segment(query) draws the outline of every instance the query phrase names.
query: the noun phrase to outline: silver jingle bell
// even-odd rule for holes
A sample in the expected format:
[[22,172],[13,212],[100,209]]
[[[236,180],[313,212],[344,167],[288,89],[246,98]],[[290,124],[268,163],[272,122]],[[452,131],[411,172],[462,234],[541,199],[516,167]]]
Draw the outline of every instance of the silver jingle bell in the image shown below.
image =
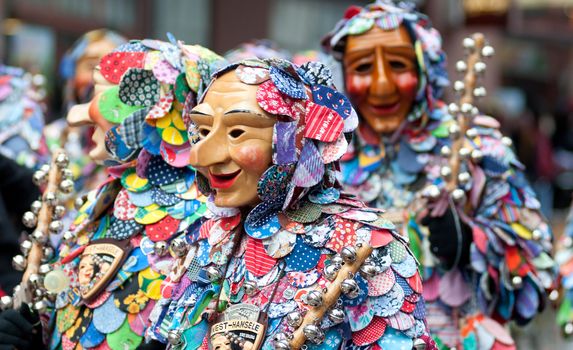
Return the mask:
[[11,296],[7,295],[0,297],[0,309],[4,310],[9,309],[13,307],[13,300]]
[[297,328],[302,324],[303,320],[303,318],[300,312],[295,312],[288,313],[286,317],[287,323],[290,327]]
[[471,152],[471,157],[474,162],[479,162],[483,159],[483,155],[482,151],[476,149]]
[[494,55],[495,54],[495,50],[492,46],[488,45],[487,45],[482,48],[482,55],[485,57],[490,57]]
[[207,272],[207,277],[211,282],[215,282],[220,280],[222,276],[220,269],[215,266],[209,266],[207,269],[206,274]]
[[22,217],[22,223],[28,228],[32,228],[36,226],[37,222],[37,216],[31,211],[26,211]]
[[41,264],[38,270],[39,274],[45,275],[51,271],[52,271],[52,266],[49,264]]
[[170,245],[170,249],[173,253],[175,258],[185,256],[188,250],[188,246],[184,240],[180,238],[177,238],[172,241]]
[[65,243],[72,243],[76,237],[73,231],[67,231],[63,234],[62,239],[64,242]]
[[44,195],[43,199],[48,205],[52,206],[56,205],[57,200],[57,196],[52,192],[46,192]]
[[42,171],[46,173],[48,173],[50,170],[50,166],[49,164],[45,164],[40,167],[40,171]]
[[284,332],[280,332],[278,333],[274,334],[272,338],[274,342],[279,342],[283,341],[288,343],[289,339],[288,338]]
[[66,209],[65,207],[61,205],[58,205],[54,207],[53,215],[54,219],[61,219],[64,215],[66,211]]
[[463,185],[464,185],[470,182],[471,178],[471,176],[469,172],[463,172],[459,174],[458,175],[458,182]]
[[523,281],[522,277],[518,276],[514,276],[513,278],[512,276],[511,282],[513,286],[513,287],[517,288],[521,288],[523,284]]
[[63,225],[62,221],[58,220],[51,221],[48,228],[51,234],[57,234],[61,232],[62,230],[64,225]]
[[288,341],[274,341],[273,344],[275,349],[280,350],[292,350]]
[[44,285],[43,284],[43,278],[41,275],[37,274],[32,274],[29,276],[29,280],[30,284],[36,287]]
[[341,267],[340,265],[335,264],[331,264],[324,267],[323,273],[325,277],[326,278],[330,281],[332,281],[336,278]]
[[31,241],[29,240],[25,240],[20,243],[20,251],[26,256],[28,255],[33,245]]
[[44,297],[45,295],[45,290],[44,290],[40,288],[35,288],[33,291],[33,292],[35,299],[40,299]]
[[38,200],[35,200],[31,205],[31,210],[34,214],[38,214],[41,209],[42,205],[42,202]]
[[347,297],[351,299],[355,298],[359,295],[360,291],[360,287],[359,287],[357,282],[353,279],[346,279],[344,280],[343,280],[340,286],[342,291]]
[[43,253],[42,262],[47,262],[51,260],[54,256],[54,250],[52,247],[48,246],[44,246],[43,249]]
[[47,235],[43,232],[39,230],[35,230],[32,234],[31,237],[32,241],[42,245],[46,244],[48,240],[48,235]]
[[329,320],[336,324],[342,323],[344,321],[345,315],[344,311],[340,308],[336,307],[329,310],[327,316]]
[[309,341],[314,344],[321,344],[325,339],[325,335],[324,333],[318,326],[314,325],[306,325],[303,329],[303,333],[308,340]]
[[17,255],[13,257],[12,261],[12,265],[15,270],[20,271],[24,271],[26,267],[27,263],[27,261],[25,257],[21,255]]
[[306,300],[307,304],[313,307],[318,307],[322,305],[323,303],[323,296],[322,292],[315,290],[309,292],[306,296]]
[[537,241],[539,241],[543,236],[543,235],[542,231],[538,229],[534,229],[532,232],[532,238]]
[[59,168],[61,169],[67,167],[69,164],[69,159],[66,154],[62,153],[59,153],[56,157],[55,162],[58,167]]
[[551,291],[549,295],[549,300],[554,302],[558,300],[560,295],[559,296],[559,291],[556,289],[555,289]]
[[340,254],[343,259],[346,263],[352,263],[356,261],[357,253],[356,254],[356,249],[353,247],[345,247],[341,250]]
[[461,189],[457,188],[452,191],[452,198],[453,198],[455,202],[461,202],[465,197],[465,192]]
[[258,292],[258,287],[255,281],[245,281],[243,285],[245,292],[248,296],[252,296]]
[[181,331],[179,330],[170,330],[167,335],[167,338],[168,342],[172,345],[177,345],[181,344]]
[[41,186],[45,183],[47,182],[47,173],[43,171],[39,170],[33,173],[32,180],[33,184],[37,186]]
[[77,197],[74,201],[74,208],[77,210],[79,210],[84,204],[87,198],[83,196],[79,197]]
[[330,258],[330,263],[335,265],[339,265],[341,266],[344,262],[344,260],[340,255],[336,254]]
[[70,194],[73,191],[74,187],[74,183],[72,180],[68,179],[63,179],[65,180],[62,180],[59,186],[59,188],[62,192],[66,194]]
[[363,277],[367,279],[369,279],[375,276],[376,276],[377,272],[376,266],[371,263],[364,263],[360,268],[360,272]]
[[436,185],[432,184],[423,189],[423,194],[426,196],[431,199],[436,199],[440,196],[441,192],[439,187]]
[[47,301],[43,300],[41,300],[33,304],[34,311],[35,310],[41,314],[46,312],[48,308],[49,305],[48,305]]
[[168,247],[166,242],[164,241],[159,241],[154,243],[154,253],[159,256],[164,256],[168,251]]

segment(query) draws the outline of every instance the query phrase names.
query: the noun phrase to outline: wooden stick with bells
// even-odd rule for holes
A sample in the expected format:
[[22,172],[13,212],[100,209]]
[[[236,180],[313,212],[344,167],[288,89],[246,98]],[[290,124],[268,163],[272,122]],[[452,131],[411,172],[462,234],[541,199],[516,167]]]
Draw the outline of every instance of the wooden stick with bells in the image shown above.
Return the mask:
[[37,186],[46,186],[41,199],[32,202],[31,209],[23,215],[23,224],[30,229],[35,228],[29,239],[21,243],[21,255],[16,255],[12,262],[15,269],[23,272],[22,282],[14,289],[14,297],[5,296],[0,299],[0,307],[4,309],[13,307],[17,308],[23,303],[30,303],[37,311],[43,311],[49,304],[49,298],[43,285],[43,276],[51,270],[47,262],[53,257],[54,251],[49,245],[49,235],[60,233],[63,228],[62,218],[65,213],[65,208],[60,202],[61,196],[70,194],[74,190],[73,175],[67,167],[69,163],[69,159],[63,150],[59,149],[53,153],[51,165],[45,165],[33,175],[33,181]]
[[[457,103],[451,103],[448,107],[449,111],[455,119],[455,123],[450,126],[448,131],[452,140],[452,146],[442,146],[441,154],[448,158],[448,164],[440,169],[440,173],[446,184],[446,189],[455,201],[459,203],[465,199],[465,192],[461,187],[471,182],[471,175],[462,164],[470,158],[475,162],[479,162],[482,157],[481,151],[472,147],[469,141],[477,136],[476,130],[471,127],[472,119],[480,112],[473,104],[475,99],[486,96],[486,89],[482,86],[478,86],[479,77],[485,72],[486,65],[483,61],[483,57],[491,57],[494,53],[494,48],[487,44],[484,35],[480,33],[476,33],[464,39],[463,44],[467,56],[465,61],[461,60],[456,63],[456,70],[465,74],[462,80],[455,81],[454,88],[459,97]],[[440,190],[436,185],[430,185],[426,192],[429,197],[436,198],[440,196]]]
[[[344,312],[337,304],[339,297],[343,294],[350,298],[357,297],[360,289],[353,277],[358,273],[369,279],[376,275],[376,268],[368,258],[373,253],[373,248],[366,244],[359,244],[355,247],[344,247],[340,254],[332,257],[329,265],[325,266],[324,276],[332,282],[323,290],[312,290],[306,296],[306,302],[311,308],[303,315],[298,312],[293,312],[287,315],[287,323],[296,330],[290,335],[280,333],[274,336],[274,347],[278,350],[297,350],[303,348],[307,341],[314,344],[321,344],[325,339],[325,335],[320,326],[321,320],[326,316],[332,322],[336,324],[343,322],[345,317]],[[421,340],[417,339],[414,344],[414,349],[424,349],[425,343]]]

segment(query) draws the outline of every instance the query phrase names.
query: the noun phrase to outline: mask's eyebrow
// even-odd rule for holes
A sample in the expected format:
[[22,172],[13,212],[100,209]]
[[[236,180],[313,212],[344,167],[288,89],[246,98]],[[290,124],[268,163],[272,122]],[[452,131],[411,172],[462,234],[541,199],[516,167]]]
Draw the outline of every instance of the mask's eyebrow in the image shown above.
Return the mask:
[[263,117],[267,117],[267,116],[258,112],[246,109],[234,109],[224,113],[224,115],[237,114],[252,114]]
[[192,110],[191,109],[190,114],[194,114],[208,116],[212,116],[212,115],[196,110]]

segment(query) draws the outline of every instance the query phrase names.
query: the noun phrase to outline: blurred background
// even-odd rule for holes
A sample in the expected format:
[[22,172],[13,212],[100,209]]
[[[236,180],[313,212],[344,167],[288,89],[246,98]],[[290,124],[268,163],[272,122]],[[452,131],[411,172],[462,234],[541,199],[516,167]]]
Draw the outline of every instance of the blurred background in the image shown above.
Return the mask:
[[[457,75],[453,70],[455,61],[464,56],[460,41],[475,30],[483,32],[498,53],[489,61],[485,81],[488,95],[480,104],[481,109],[502,121],[504,132],[513,138],[520,158],[527,167],[529,175],[545,207],[545,212],[555,224],[555,232],[559,234],[565,210],[570,205],[573,188],[573,15],[573,0],[417,0],[419,8],[429,15],[442,34],[453,81]],[[58,63],[63,54],[80,35],[89,30],[104,27],[116,30],[129,38],[151,37],[165,40],[167,30],[188,44],[201,44],[222,53],[246,41],[257,38],[268,38],[291,52],[318,48],[321,37],[331,29],[350,4],[365,5],[368,1],[328,0],[0,0],[0,18],[1,22],[0,53],[4,63],[22,67],[31,72],[43,74],[50,120],[60,117],[62,83],[57,74]],[[446,100],[452,100],[452,94],[447,94]]]

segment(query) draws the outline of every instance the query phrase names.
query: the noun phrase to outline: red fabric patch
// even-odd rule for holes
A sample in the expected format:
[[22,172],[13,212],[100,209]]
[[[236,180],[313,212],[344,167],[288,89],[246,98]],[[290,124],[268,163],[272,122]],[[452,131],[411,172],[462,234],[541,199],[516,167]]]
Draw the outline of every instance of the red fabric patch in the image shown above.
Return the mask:
[[129,68],[144,68],[145,52],[113,52],[106,55],[101,59],[100,64],[101,73],[104,78],[110,82],[115,84],[119,84],[122,76]]
[[416,293],[421,294],[423,289],[422,284],[422,280],[418,271],[411,277],[407,278],[407,281],[409,285]]
[[373,248],[377,248],[385,246],[394,240],[394,238],[390,231],[385,229],[376,229],[371,231],[371,241],[370,243]]
[[124,221],[128,220],[132,220],[134,218],[137,207],[131,203],[126,189],[122,189],[118,194],[115,200],[114,205],[114,216],[119,219]]
[[350,5],[346,10],[344,14],[344,18],[347,19],[349,19],[361,12],[362,8],[356,5]]
[[417,305],[406,300],[404,300],[404,302],[400,310],[403,312],[408,313],[408,314],[413,312],[416,306]]
[[335,216],[335,229],[332,233],[331,239],[326,243],[325,247],[337,252],[338,254],[345,247],[352,247],[356,245],[356,232],[355,232],[359,225],[357,222],[346,220],[340,217]]
[[175,233],[176,233],[180,223],[180,220],[172,218],[171,216],[167,215],[162,219],[155,223],[154,224],[146,225],[145,230],[146,234],[153,242],[164,241],[168,239]]
[[202,224],[200,228],[200,234],[199,238],[202,239],[208,239],[211,228],[215,225],[216,221],[215,219],[209,219]]
[[245,261],[247,270],[256,276],[260,277],[268,273],[275,265],[277,260],[269,256],[266,252],[263,245],[262,240],[255,239],[249,236],[248,239],[245,254]]
[[487,251],[487,244],[488,240],[486,235],[484,231],[478,226],[477,225],[473,225],[472,229],[473,235],[473,240],[476,245],[476,246],[481,253],[485,254]]
[[374,316],[370,324],[365,328],[359,331],[352,333],[353,343],[360,346],[371,344],[381,338],[385,332],[386,327],[386,323],[382,317]]
[[327,107],[316,104],[312,102],[307,102],[306,120],[305,137],[325,142],[334,142],[342,132],[344,124],[343,119],[335,112]]
[[271,114],[288,116],[294,118],[294,114],[292,108],[293,100],[282,94],[279,91],[271,80],[267,80],[267,81],[259,85],[256,94],[256,98],[259,105],[263,110]]

